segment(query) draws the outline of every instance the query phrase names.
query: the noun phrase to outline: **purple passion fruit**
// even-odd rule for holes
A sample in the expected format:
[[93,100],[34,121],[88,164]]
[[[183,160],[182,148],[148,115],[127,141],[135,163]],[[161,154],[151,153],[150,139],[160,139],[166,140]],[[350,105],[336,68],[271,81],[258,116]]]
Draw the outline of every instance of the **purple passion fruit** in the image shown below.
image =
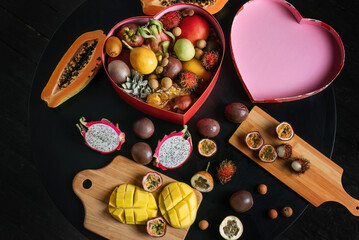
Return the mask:
[[253,198],[251,193],[247,191],[243,190],[233,193],[232,196],[230,198],[230,205],[233,210],[239,213],[242,213],[247,211],[251,209],[253,205]]
[[142,183],[143,189],[148,192],[153,192],[155,191],[162,186],[163,183],[161,175],[155,172],[148,172],[143,178]]
[[225,115],[227,119],[231,122],[236,123],[240,123],[244,121],[245,121],[248,116],[248,110],[246,106],[244,104],[240,103],[232,103],[228,105],[227,105],[225,109]]
[[264,141],[259,132],[255,131],[253,132],[251,132],[246,135],[245,141],[248,147],[252,150],[258,150],[263,146],[264,142]]
[[209,157],[213,156],[216,152],[217,150],[217,146],[215,142],[213,140],[209,139],[202,139],[198,144],[198,151],[202,156]]
[[151,148],[147,143],[143,142],[139,142],[135,144],[134,144],[131,149],[131,153],[132,157],[136,162],[141,164],[146,165],[150,163],[153,157],[153,153]]
[[294,131],[292,127],[289,123],[285,122],[283,122],[278,125],[277,124],[276,131],[279,139],[283,141],[287,141],[293,138],[294,134]]
[[146,139],[150,138],[153,134],[155,129],[153,122],[149,119],[145,117],[141,118],[134,122],[133,126],[133,130],[136,135],[140,138],[142,139]]
[[224,239],[233,240],[239,239],[243,232],[243,226],[241,222],[237,217],[233,216],[227,216],[221,223],[219,229],[221,235]]
[[218,122],[216,120],[209,118],[205,118],[203,119],[202,119],[197,122],[197,126],[199,134],[205,137],[212,138],[218,135],[220,130],[220,126]]
[[156,217],[158,218],[151,219],[147,221],[147,226],[146,228],[147,232],[150,236],[157,237],[161,237],[165,235],[166,233],[166,227],[167,225],[165,221],[162,217]]
[[275,148],[271,145],[265,145],[260,149],[259,153],[259,157],[261,161],[266,162],[274,162],[276,160],[277,156],[277,154]]

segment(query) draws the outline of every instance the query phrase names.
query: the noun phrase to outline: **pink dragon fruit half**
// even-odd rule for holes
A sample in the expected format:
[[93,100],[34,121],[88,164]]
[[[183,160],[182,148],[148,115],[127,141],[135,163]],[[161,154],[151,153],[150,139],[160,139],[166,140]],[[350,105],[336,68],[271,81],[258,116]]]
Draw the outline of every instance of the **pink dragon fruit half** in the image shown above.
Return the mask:
[[154,154],[155,160],[153,165],[162,169],[162,170],[178,168],[188,159],[193,149],[191,136],[187,129],[187,126],[185,125],[183,130],[177,133],[175,132],[168,135],[165,135],[163,139],[159,141],[156,149]]
[[85,118],[82,117],[79,124],[76,124],[85,140],[86,145],[87,145],[92,149],[98,151],[102,153],[110,153],[121,149],[122,144],[125,142],[125,135],[119,128],[117,123],[116,126],[106,119],[102,119],[101,121],[86,122]]

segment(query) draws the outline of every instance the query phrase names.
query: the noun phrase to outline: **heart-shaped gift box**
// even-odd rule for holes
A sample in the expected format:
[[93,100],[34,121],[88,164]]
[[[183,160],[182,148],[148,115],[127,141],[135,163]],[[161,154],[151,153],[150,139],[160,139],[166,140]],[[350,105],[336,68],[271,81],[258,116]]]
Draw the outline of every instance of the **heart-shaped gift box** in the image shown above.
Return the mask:
[[[112,85],[119,96],[129,104],[135,108],[149,115],[175,123],[180,124],[186,124],[202,105],[205,101],[211,92],[216,83],[219,74],[225,51],[225,40],[223,32],[219,23],[212,15],[205,10],[197,6],[190,4],[181,4],[176,4],[169,7],[152,17],[155,19],[159,19],[168,12],[175,11],[180,11],[188,9],[193,9],[195,13],[204,17],[215,31],[219,38],[221,45],[221,53],[220,62],[216,71],[212,74],[212,78],[207,88],[195,102],[184,114],[173,112],[155,107],[150,105],[145,102],[138,99],[125,92],[122,88],[118,86],[108,73],[107,68],[107,56],[105,51],[103,48],[102,57],[102,61],[106,72],[110,80]],[[127,23],[135,23],[141,25],[146,24],[151,17],[147,16],[137,16],[121,21],[113,27],[107,35],[106,40],[110,37],[116,34],[116,33],[121,26]]]
[[232,57],[238,74],[246,91],[252,102],[280,102],[291,101],[314,95],[327,87],[339,74],[344,64],[344,47],[340,37],[332,27],[320,21],[302,17],[292,4],[282,0],[252,0],[243,5],[236,15],[233,21],[230,40]]

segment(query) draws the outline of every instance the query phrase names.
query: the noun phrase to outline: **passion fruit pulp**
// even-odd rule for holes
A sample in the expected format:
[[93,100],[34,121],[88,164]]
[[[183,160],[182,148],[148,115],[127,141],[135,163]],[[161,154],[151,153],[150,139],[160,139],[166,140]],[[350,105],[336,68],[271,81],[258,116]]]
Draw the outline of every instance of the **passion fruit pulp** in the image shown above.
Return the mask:
[[216,152],[217,150],[217,146],[215,142],[213,140],[209,139],[202,139],[198,144],[198,151],[202,156],[209,157],[213,156]]
[[263,146],[264,142],[264,141],[262,137],[259,132],[255,131],[253,132],[251,132],[246,135],[245,141],[248,147],[252,150],[258,150]]
[[147,225],[146,229],[148,234],[151,236],[157,237],[161,237],[165,235],[166,231],[166,227],[167,225],[165,221],[162,217],[156,217],[158,218],[151,219],[147,221]]
[[277,154],[275,148],[271,145],[265,145],[260,149],[259,153],[259,157],[261,161],[266,162],[274,162],[276,160],[277,156]]
[[243,232],[243,226],[241,222],[237,217],[233,216],[227,216],[221,223],[219,229],[221,235],[224,239],[233,240],[239,239]]
[[148,192],[153,192],[155,191],[162,186],[163,183],[161,175],[155,172],[148,172],[143,178],[142,183],[143,189]]
[[192,187],[201,192],[209,192],[213,190],[214,183],[213,178],[210,173],[209,173],[206,171],[201,171],[197,173],[191,178],[191,183]]
[[276,130],[278,137],[280,140],[287,141],[293,138],[294,134],[294,131],[291,125],[287,122],[283,122],[278,125],[277,124]]

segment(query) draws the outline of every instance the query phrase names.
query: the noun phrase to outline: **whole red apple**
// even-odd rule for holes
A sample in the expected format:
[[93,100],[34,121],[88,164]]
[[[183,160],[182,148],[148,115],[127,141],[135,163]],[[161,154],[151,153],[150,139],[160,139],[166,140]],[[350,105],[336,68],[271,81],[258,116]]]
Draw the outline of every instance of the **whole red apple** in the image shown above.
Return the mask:
[[184,38],[185,38],[189,40],[195,45],[195,43],[199,40],[205,40],[208,38],[209,32],[209,25],[208,23],[202,16],[198,15],[194,15],[192,16],[184,17],[181,22],[180,26],[181,30],[182,31],[180,37],[179,35],[179,39]]

